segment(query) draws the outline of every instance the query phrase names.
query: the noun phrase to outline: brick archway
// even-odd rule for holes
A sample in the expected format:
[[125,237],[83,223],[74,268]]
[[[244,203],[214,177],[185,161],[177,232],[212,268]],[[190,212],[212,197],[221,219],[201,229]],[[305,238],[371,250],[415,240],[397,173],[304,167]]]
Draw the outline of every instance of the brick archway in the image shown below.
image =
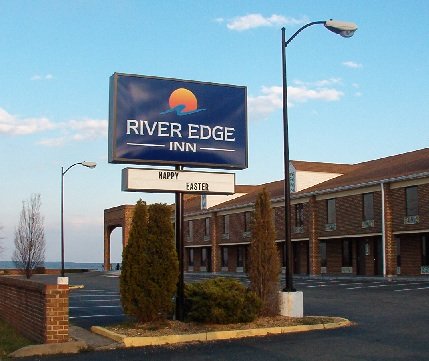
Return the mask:
[[134,209],[135,205],[123,205],[107,209],[104,210],[104,270],[110,270],[110,238],[113,230],[118,227],[122,227],[122,245],[124,249],[127,244],[129,233],[131,226]]

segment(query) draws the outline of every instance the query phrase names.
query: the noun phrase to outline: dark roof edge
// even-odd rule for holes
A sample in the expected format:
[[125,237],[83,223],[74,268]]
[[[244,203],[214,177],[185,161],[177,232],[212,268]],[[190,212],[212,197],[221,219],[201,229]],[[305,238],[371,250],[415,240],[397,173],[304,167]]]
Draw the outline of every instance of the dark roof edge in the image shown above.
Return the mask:
[[[344,191],[356,189],[363,188],[380,184],[396,182],[408,180],[419,179],[429,177],[429,172],[424,172],[403,176],[402,176],[377,180],[351,185],[344,186],[305,193],[291,194],[291,199],[296,199],[320,195],[339,192]],[[253,207],[255,202],[248,202],[250,203],[240,204],[228,207],[212,209],[185,214],[185,216],[190,217],[202,214],[212,213],[248,207]],[[283,197],[279,197],[272,199],[272,202],[278,202],[285,199]]]

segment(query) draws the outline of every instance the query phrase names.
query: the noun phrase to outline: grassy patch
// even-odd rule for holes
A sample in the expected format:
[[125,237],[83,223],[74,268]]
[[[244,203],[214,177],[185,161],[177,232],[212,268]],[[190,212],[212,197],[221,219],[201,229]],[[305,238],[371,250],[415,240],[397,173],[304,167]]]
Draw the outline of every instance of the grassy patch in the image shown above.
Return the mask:
[[32,344],[33,343],[22,336],[4,321],[0,319],[0,359],[4,358],[10,353],[22,347]]

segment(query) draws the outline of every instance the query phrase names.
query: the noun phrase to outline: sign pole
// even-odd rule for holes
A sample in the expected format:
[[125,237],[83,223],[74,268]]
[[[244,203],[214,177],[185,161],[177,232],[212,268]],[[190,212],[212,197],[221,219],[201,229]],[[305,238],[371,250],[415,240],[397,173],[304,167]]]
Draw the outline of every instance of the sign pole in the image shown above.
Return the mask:
[[[183,212],[184,208],[183,199],[183,192],[175,192],[175,228],[176,248],[179,264],[179,277],[177,285],[176,300],[176,320],[183,321],[184,319],[184,253],[183,230]],[[175,169],[179,171],[183,169],[183,167],[179,165],[176,165]]]

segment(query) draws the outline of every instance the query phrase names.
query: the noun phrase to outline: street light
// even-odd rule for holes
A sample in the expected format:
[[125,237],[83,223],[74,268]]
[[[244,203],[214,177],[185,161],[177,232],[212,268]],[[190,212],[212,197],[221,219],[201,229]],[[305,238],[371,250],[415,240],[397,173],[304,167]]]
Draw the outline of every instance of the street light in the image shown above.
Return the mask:
[[64,260],[64,177],[67,172],[73,167],[77,165],[81,165],[88,168],[92,169],[96,167],[96,163],[94,162],[88,162],[84,161],[82,162],[78,162],[70,166],[64,171],[64,167],[61,167],[61,277],[65,277]]
[[287,292],[294,292],[295,290],[293,286],[293,275],[292,266],[293,260],[291,238],[290,196],[289,153],[288,128],[287,89],[286,64],[286,48],[293,39],[303,30],[308,27],[315,25],[324,25],[328,30],[347,38],[352,36],[357,29],[357,27],[354,23],[331,20],[325,21],[319,21],[311,22],[303,26],[299,29],[287,40],[285,38],[285,27],[282,28],[282,58],[283,80],[283,115],[284,137],[284,171],[285,175],[284,188],[285,202],[284,200],[285,214],[285,248],[284,250],[286,254],[285,264],[286,268],[285,273],[285,279],[286,283],[284,291]]

